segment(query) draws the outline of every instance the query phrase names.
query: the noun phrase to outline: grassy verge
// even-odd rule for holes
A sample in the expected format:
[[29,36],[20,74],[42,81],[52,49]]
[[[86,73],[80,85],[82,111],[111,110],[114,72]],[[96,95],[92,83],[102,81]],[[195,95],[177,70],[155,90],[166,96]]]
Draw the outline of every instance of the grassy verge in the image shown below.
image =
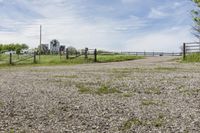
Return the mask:
[[[92,63],[94,62],[94,58],[93,56],[89,56],[88,59],[83,58],[85,57],[80,57],[66,60],[65,57],[65,56],[60,57],[59,55],[44,55],[40,56],[40,60],[38,55],[37,57],[37,62],[35,65],[33,62],[33,58],[15,63],[15,66],[43,66],[60,65],[70,65],[81,64]],[[114,62],[123,61],[132,60],[140,59],[144,58],[140,56],[122,55],[98,55],[97,58],[97,60],[99,63],[104,62]],[[12,66],[10,65],[9,64],[9,56],[1,56],[0,61],[0,68],[3,67],[8,66]],[[17,59],[18,57],[13,56],[13,60],[14,62],[20,59],[21,58]]]
[[114,62],[125,61],[132,60],[141,59],[144,57],[140,56],[126,55],[99,55],[97,58],[98,62],[104,62],[102,63],[109,62]]
[[193,53],[195,54],[191,54],[187,55],[185,60],[182,61],[185,62],[200,62],[200,53]]

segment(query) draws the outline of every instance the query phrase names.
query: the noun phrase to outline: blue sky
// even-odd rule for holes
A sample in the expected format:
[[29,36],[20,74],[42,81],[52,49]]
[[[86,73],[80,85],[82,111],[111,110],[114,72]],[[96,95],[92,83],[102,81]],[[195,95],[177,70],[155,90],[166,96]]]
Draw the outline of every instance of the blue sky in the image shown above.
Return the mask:
[[190,12],[193,6],[190,0],[145,0],[145,2],[138,0],[0,0],[0,16],[1,20],[0,25],[0,43],[9,43],[16,42],[29,44],[32,47],[36,47],[39,43],[39,25],[43,24],[43,36],[42,43],[48,43],[53,39],[58,39],[63,44],[67,46],[71,45],[78,48],[83,48],[85,47],[109,50],[124,51],[162,51],[173,52],[180,50],[180,46],[183,42],[192,41],[196,41],[196,40],[191,33],[192,22]]

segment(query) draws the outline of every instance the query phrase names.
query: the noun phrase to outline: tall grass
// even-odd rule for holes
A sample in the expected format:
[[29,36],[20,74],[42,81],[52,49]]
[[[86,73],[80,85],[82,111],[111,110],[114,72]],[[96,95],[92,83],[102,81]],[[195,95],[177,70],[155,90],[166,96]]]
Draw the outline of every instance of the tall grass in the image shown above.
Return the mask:
[[184,61],[185,62],[200,62],[200,53],[195,53],[187,55]]

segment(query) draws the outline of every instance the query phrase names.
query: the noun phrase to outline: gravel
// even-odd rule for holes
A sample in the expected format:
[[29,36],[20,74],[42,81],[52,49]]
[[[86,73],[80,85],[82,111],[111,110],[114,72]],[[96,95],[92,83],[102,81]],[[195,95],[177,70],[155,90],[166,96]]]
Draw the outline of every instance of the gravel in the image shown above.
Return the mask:
[[[165,132],[200,132],[200,63],[190,64],[178,63],[173,57],[151,57],[149,58],[133,61],[109,63],[77,65],[73,66],[25,67],[16,67],[0,69],[0,132],[15,132],[38,133],[36,132],[53,133],[57,132],[60,133],[115,133],[150,132],[154,133]],[[116,91],[109,91],[109,93],[98,91],[102,87],[105,89]]]

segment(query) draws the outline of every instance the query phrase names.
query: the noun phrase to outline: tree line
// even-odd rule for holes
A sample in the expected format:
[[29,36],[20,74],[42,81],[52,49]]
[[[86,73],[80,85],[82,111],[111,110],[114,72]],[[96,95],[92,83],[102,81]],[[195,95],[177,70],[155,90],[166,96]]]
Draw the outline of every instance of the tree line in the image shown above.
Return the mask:
[[24,44],[17,44],[19,43],[15,44],[14,43],[12,44],[0,44],[0,52],[11,51],[16,51],[17,54],[20,54],[20,51],[24,49],[28,49],[30,47],[28,45]]

